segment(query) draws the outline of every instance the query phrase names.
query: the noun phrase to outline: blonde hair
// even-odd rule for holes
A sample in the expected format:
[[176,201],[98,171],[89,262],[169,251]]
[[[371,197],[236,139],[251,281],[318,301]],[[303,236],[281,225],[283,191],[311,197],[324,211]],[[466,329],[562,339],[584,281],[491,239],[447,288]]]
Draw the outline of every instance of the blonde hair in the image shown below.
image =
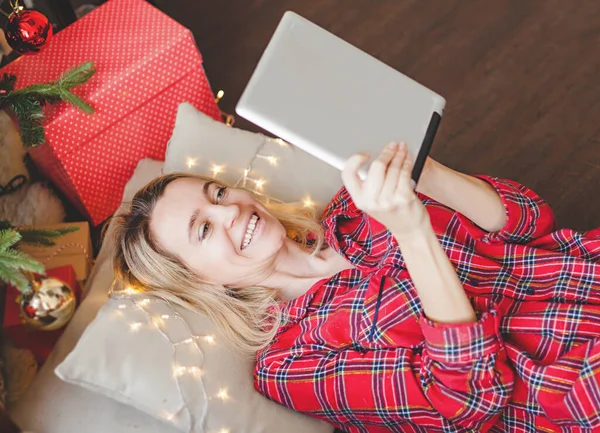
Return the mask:
[[[153,237],[149,227],[152,213],[157,201],[170,183],[180,178],[194,178],[205,181],[215,181],[211,178],[185,173],[175,173],[162,176],[152,181],[134,195],[128,212],[116,216],[113,223],[115,240],[114,267],[116,277],[123,287],[131,286],[185,307],[189,307],[206,315],[220,328],[224,336],[241,352],[251,354],[265,347],[273,338],[282,322],[281,311],[276,291],[265,287],[255,287],[229,288],[204,282],[175,255],[162,250]],[[323,246],[323,231],[312,210],[299,204],[270,203],[249,191],[258,200],[262,202],[272,215],[279,220],[290,237],[315,254]]]

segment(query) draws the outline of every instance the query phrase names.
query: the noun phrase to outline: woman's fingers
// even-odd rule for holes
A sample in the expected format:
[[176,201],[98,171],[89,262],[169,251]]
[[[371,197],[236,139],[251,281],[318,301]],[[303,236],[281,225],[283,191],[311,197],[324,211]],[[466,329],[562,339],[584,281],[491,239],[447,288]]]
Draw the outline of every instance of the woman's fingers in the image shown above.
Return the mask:
[[397,145],[395,154],[388,168],[381,194],[382,199],[386,201],[393,201],[393,197],[397,189],[399,178],[406,154],[403,150],[404,143]]
[[364,154],[357,154],[350,157],[347,161],[342,172],[342,180],[346,188],[356,203],[359,194],[361,193],[363,182],[360,178],[359,173],[360,168],[368,159],[371,155],[363,153]]
[[408,153],[406,144],[389,143],[382,151],[369,168],[365,181],[361,180],[359,173],[360,168],[369,158],[369,154],[360,154],[354,155],[348,159],[342,172],[342,179],[346,188],[359,208],[366,210],[366,208],[387,208],[403,202],[414,193],[414,183],[412,179],[413,162]]
[[390,143],[384,147],[380,154],[371,164],[364,187],[366,195],[367,193],[372,197],[379,197],[387,174],[388,168],[396,153],[398,147],[397,143]]
[[401,194],[406,196],[413,194],[415,185],[412,179],[413,163],[412,159],[408,153],[405,145],[403,148],[404,157],[397,185],[397,191]]

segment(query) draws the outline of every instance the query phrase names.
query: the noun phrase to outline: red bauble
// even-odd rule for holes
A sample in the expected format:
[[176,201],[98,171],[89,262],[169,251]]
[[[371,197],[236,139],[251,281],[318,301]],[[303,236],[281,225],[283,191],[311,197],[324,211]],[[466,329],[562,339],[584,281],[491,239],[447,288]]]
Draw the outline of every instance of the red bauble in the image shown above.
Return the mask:
[[52,26],[47,17],[38,11],[30,10],[18,10],[10,15],[5,31],[7,41],[11,48],[18,53],[23,54],[38,52],[51,39],[53,32]]

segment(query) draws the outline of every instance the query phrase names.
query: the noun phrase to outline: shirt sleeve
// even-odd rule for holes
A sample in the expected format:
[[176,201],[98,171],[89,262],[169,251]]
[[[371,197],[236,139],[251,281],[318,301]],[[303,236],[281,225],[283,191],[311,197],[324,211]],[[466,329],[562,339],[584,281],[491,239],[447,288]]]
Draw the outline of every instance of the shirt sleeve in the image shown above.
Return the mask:
[[485,432],[494,425],[511,396],[513,384],[513,375],[498,334],[498,322],[493,314],[484,314],[478,323],[458,326],[438,326],[423,318],[422,325],[427,340],[421,356],[412,349],[394,348],[365,351],[352,350],[330,351],[324,347],[307,345],[269,350],[260,357],[255,372],[255,385],[257,390],[271,399],[297,411],[326,420],[341,428],[348,425],[362,425],[385,432],[386,422],[397,427],[400,422],[410,422],[423,427],[438,428],[448,422],[460,427]]
[[507,222],[501,230],[496,232],[486,232],[463,215],[458,214],[458,218],[472,237],[487,243],[511,243],[526,244],[553,231],[556,224],[554,215],[549,205],[531,189],[512,181],[499,179],[486,176],[475,176],[491,184],[502,199],[507,215]]
[[[459,325],[437,324],[422,316],[421,325],[425,339],[421,372],[421,383],[424,391],[434,406],[447,418],[464,427],[476,428],[478,423],[492,412],[497,414],[507,404],[512,393],[514,374],[509,365],[499,331],[499,319],[495,311],[482,314],[476,323]],[[478,405],[488,406],[487,413],[480,413]]]

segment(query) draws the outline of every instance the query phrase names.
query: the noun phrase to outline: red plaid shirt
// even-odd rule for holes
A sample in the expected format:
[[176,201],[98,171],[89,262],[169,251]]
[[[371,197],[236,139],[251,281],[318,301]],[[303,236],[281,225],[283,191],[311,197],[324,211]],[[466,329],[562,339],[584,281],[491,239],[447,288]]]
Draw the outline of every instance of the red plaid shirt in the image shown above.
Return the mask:
[[509,181],[483,178],[493,185],[503,199],[508,215],[507,225],[498,233],[484,232],[465,217],[423,196],[435,231],[480,317],[476,324],[440,325],[426,319],[397,243],[388,230],[356,208],[347,191],[343,188],[329,205],[323,220],[327,242],[356,267],[314,284],[307,293],[284,306],[287,322],[281,327],[272,345],[259,354],[255,375],[257,389],[271,399],[293,409],[327,421],[348,432],[534,432],[586,432],[600,430],[600,232],[583,234],[569,230],[553,231],[555,223],[550,207],[528,188]]

